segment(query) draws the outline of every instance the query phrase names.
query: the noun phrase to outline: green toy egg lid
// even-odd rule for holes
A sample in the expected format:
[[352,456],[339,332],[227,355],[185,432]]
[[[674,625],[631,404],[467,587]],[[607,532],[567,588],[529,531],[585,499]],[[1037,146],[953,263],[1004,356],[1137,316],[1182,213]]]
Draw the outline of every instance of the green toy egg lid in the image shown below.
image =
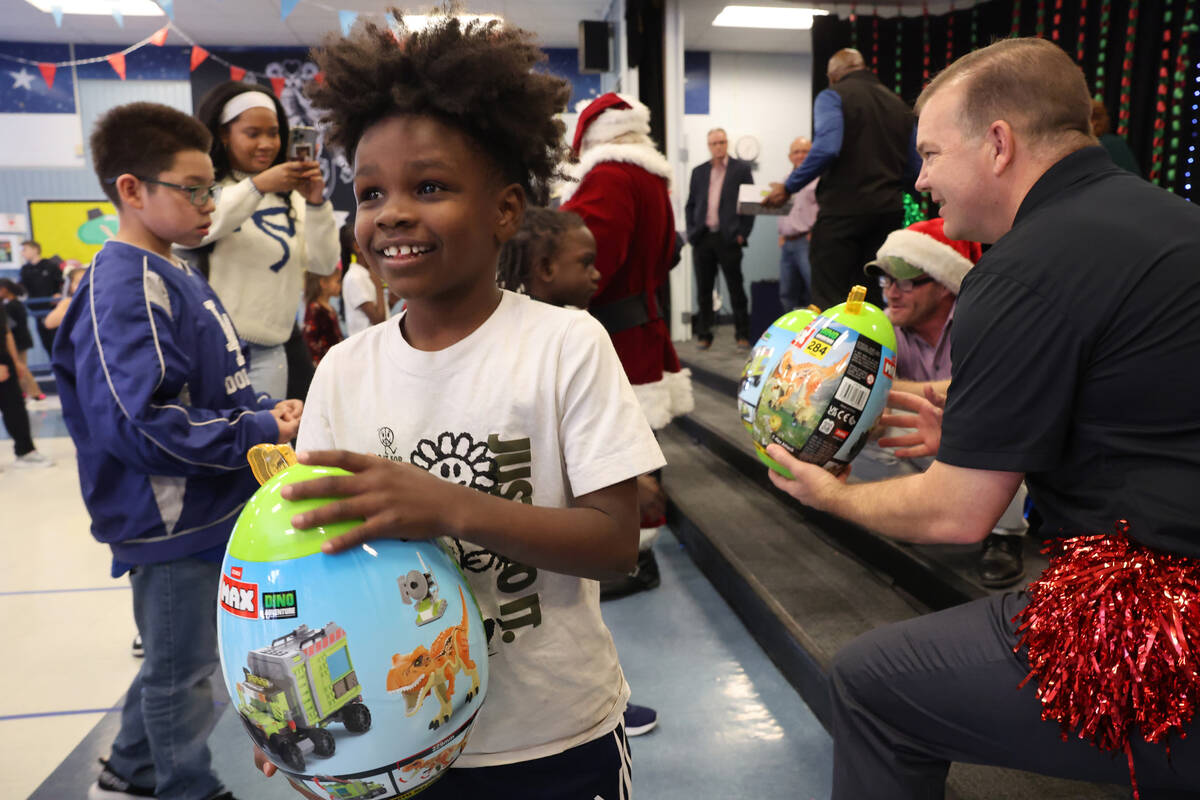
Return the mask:
[[280,561],[302,558],[319,552],[324,541],[341,535],[362,524],[363,520],[349,520],[305,530],[295,529],[291,523],[292,516],[326,505],[331,498],[315,498],[296,501],[285,500],[280,493],[285,485],[326,476],[352,474],[337,468],[295,464],[275,474],[255,492],[238,517],[228,545],[228,554],[243,561],[254,562]]
[[853,286],[845,303],[839,304],[827,310],[823,316],[849,328],[875,341],[894,352],[896,351],[897,343],[894,327],[883,310],[872,304],[865,302],[866,288],[861,286]]

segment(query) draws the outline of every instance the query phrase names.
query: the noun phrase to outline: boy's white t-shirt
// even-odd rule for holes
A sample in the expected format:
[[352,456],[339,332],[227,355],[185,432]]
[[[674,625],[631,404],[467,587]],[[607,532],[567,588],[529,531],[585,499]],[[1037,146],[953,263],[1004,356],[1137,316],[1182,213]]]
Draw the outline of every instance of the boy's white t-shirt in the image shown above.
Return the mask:
[[[367,268],[357,262],[352,262],[343,277],[342,294],[346,324],[347,338],[371,326],[371,323],[365,312],[360,310],[361,304],[376,301],[376,288]],[[387,303],[387,292],[385,288],[385,306]]]
[[[332,348],[322,360],[311,385],[298,436],[300,449],[344,449],[411,463],[451,481],[538,506],[568,507],[572,499],[662,467],[665,462],[604,328],[586,312],[558,308],[506,291],[496,311],[466,339],[436,353],[414,350],[399,329],[402,314]],[[471,543],[447,540],[469,580],[489,631],[489,685],[487,697],[458,766],[488,766],[529,760],[559,753],[611,732],[620,721],[629,693],[611,636],[600,615],[598,582],[513,563]]]

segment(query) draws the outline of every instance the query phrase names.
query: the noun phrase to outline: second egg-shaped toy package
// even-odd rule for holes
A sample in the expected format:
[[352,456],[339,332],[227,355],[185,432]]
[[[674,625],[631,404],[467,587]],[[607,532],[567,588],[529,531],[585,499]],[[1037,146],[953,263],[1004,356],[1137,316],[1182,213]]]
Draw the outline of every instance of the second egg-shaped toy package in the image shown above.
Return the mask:
[[867,435],[883,411],[896,369],[896,342],[894,328],[881,309],[864,301],[865,289],[855,286],[846,302],[832,307],[811,321],[776,351],[760,377],[760,387],[754,397],[739,395],[739,408],[744,422],[748,422],[758,457],[773,469],[790,478],[790,473],[766,454],[766,446],[777,443],[797,459],[839,472],[855,457],[867,441]]
[[354,528],[361,520],[303,530],[292,529],[291,516],[325,504],[323,500],[286,501],[280,493],[284,485],[343,471],[296,464],[288,449],[264,446],[269,459],[289,458],[292,463],[254,470],[265,482],[246,505],[235,526],[222,566],[218,620],[221,665],[232,703],[251,739],[288,777],[321,798],[407,798],[416,795],[444,772],[463,750],[486,693],[488,683],[486,638],[477,604],[455,562],[433,541],[377,540],[332,556],[319,550],[324,541]]
[[797,309],[784,314],[774,321],[756,342],[744,367],[739,381],[737,394],[739,414],[747,431],[752,431],[755,410],[764,387],[764,377],[774,370],[783,354],[794,340],[820,313],[816,305],[801,309]]

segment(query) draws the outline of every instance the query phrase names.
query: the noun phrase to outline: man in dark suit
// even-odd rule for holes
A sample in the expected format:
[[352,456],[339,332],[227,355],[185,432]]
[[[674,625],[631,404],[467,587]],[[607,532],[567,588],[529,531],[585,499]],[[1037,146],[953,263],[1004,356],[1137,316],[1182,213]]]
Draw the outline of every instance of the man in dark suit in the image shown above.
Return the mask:
[[725,130],[717,128],[708,133],[707,142],[712,159],[693,169],[686,207],[687,240],[692,244],[698,293],[698,312],[693,321],[693,330],[703,350],[711,346],[713,317],[712,297],[718,266],[724,275],[733,308],[736,344],[743,349],[750,347],[748,307],[741,270],[742,248],[746,245],[754,220],[753,215],[736,215],[738,185],[753,183],[750,164],[728,156],[728,139]]

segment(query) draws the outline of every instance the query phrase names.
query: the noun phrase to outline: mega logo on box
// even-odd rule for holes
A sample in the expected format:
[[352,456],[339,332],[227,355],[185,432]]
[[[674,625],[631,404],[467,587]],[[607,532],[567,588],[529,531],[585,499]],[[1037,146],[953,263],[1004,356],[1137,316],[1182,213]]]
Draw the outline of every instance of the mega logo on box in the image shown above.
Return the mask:
[[220,607],[227,612],[236,616],[255,620],[258,616],[258,585],[254,583],[246,583],[235,579],[228,575],[222,574],[219,596]]

